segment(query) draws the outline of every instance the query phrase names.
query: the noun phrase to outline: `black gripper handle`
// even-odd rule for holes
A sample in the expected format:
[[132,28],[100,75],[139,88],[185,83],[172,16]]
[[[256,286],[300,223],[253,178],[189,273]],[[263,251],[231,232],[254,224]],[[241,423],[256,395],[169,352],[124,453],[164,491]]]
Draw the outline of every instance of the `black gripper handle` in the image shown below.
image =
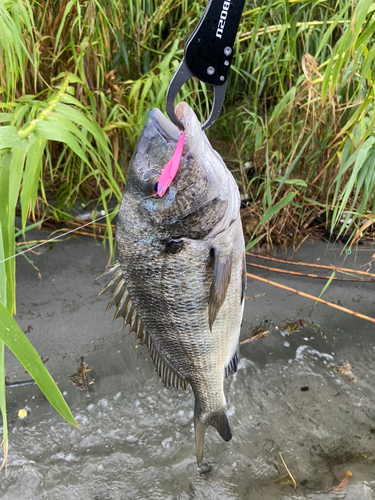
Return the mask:
[[186,44],[184,56],[189,69],[195,77],[204,82],[216,86],[223,85],[227,80],[233,55],[233,47],[244,6],[245,0],[210,0],[201,19]]

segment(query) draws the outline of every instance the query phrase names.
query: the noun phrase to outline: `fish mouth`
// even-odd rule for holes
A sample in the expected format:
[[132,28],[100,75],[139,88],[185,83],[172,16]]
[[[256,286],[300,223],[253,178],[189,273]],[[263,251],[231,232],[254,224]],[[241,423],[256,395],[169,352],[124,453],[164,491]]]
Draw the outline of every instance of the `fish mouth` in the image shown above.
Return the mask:
[[164,115],[159,109],[156,108],[151,111],[149,115],[149,119],[156,129],[159,134],[169,143],[176,143],[179,138],[179,129],[167,118]]
[[[181,131],[181,130],[172,123],[160,110],[155,108],[149,113],[149,119],[159,133],[169,144],[173,143],[173,146],[178,141]],[[180,121],[184,124],[186,136],[185,140],[190,142],[194,135],[198,136],[197,129],[201,132],[198,120],[190,106],[186,102],[181,102],[176,106],[175,111],[176,115]]]

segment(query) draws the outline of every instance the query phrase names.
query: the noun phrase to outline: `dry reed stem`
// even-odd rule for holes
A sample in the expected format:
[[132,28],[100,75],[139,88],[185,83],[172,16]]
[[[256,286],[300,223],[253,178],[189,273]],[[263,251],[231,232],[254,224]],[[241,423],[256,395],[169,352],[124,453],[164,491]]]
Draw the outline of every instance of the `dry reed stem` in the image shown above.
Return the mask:
[[251,337],[240,342],[240,345],[245,344],[249,342],[251,342],[253,343],[254,341],[259,339],[262,338],[269,333],[269,330],[262,332]]
[[358,282],[375,282],[375,277],[374,279],[368,278],[343,278],[335,277],[320,275],[303,273],[292,271],[271,267],[265,266],[258,264],[246,262],[248,266],[250,266],[266,270],[273,272],[277,272],[292,275],[306,277],[310,278],[327,279],[331,279],[339,281]]
[[[79,234],[81,236],[89,236],[91,237],[104,239],[108,237],[107,236],[93,232],[86,232],[80,231]],[[57,230],[52,234],[59,232],[66,233],[70,231],[69,229],[62,228]],[[73,233],[69,235],[72,237],[74,237]],[[48,241],[47,239],[46,242]],[[78,227],[77,229],[79,229]]]
[[363,224],[356,232],[349,246],[350,249],[359,241],[363,234],[365,230],[373,224],[374,224],[375,221],[371,219],[367,219]]
[[292,480],[293,482],[294,488],[296,491],[297,486],[296,482],[294,478],[286,464],[284,460],[280,451],[279,450],[279,455],[286,470],[289,476]]
[[300,262],[296,262],[285,259],[279,259],[272,257],[268,256],[260,255],[250,252],[246,252],[246,255],[264,260],[268,260],[276,262],[288,264],[315,268],[328,269],[334,271],[345,273],[350,273],[363,275],[368,276],[375,278],[375,274],[357,270],[345,268],[315,264]]
[[357,312],[351,310],[341,306],[337,305],[314,296],[294,289],[266,279],[257,276],[249,273],[247,273],[247,276],[256,280],[258,280],[269,284],[282,289],[288,291],[295,293],[301,296],[321,303],[341,311],[355,316],[373,323],[375,323],[375,319]]

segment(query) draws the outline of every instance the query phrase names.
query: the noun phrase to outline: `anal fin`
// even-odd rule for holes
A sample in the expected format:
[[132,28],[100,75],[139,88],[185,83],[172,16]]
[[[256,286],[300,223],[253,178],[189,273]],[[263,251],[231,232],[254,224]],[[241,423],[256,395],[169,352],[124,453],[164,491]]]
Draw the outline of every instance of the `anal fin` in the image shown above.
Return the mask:
[[226,378],[230,375],[236,373],[237,371],[239,356],[239,344],[238,344],[235,352],[232,358],[229,363],[225,366],[225,378]]
[[216,428],[216,429],[225,441],[230,441],[232,438],[232,434],[230,425],[228,417],[225,410],[222,409],[210,415],[209,420],[210,425]]

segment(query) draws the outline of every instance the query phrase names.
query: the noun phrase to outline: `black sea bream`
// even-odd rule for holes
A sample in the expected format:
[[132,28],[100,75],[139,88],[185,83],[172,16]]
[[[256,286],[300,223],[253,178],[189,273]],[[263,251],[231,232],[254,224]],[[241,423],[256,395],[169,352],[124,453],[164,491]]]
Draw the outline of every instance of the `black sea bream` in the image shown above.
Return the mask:
[[117,306],[115,317],[122,316],[141,343],[146,344],[160,377],[166,385],[184,389],[190,384],[195,396],[194,417],[197,463],[202,464],[204,435],[209,424],[216,428],[224,440],[229,441],[232,436],[227,414],[223,386],[224,378],[237,370],[239,336],[243,311],[246,276],[244,241],[240,217],[240,197],[236,182],[219,155],[210,145],[195,114],[187,104],[181,102],[176,109],[176,114],[185,126],[186,138],[177,174],[163,197],[157,195],[158,180],[163,169],[172,156],[179,137],[179,130],[157,109],[151,111],[133,156],[119,212],[116,230],[119,258],[106,272],[112,278],[105,288],[114,287],[111,303]]

